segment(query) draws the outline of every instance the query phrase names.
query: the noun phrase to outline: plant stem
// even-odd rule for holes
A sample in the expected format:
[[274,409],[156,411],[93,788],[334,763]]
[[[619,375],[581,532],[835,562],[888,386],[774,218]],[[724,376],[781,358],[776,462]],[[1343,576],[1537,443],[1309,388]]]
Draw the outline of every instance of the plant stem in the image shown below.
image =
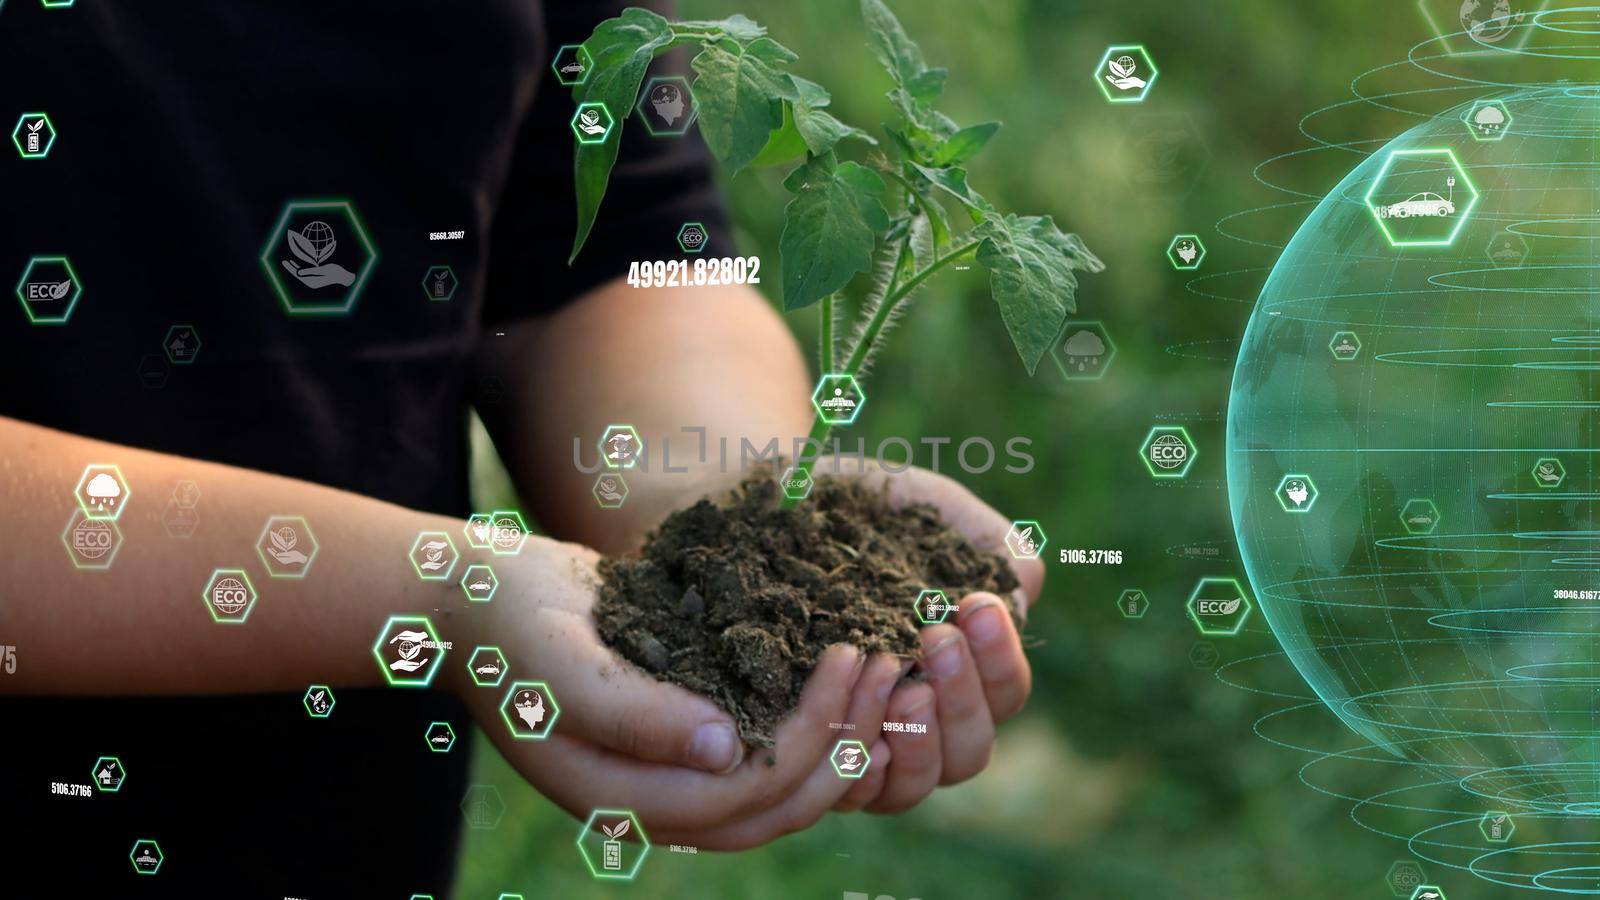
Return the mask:
[[[969,239],[942,256],[936,258],[926,267],[909,278],[902,284],[897,284],[897,278],[891,281],[891,291],[880,305],[851,352],[842,372],[825,374],[856,375],[869,354],[872,347],[893,309],[928,278],[949,263],[962,256],[979,244],[982,239]],[[819,414],[814,420],[808,439],[807,447],[814,443],[820,448],[828,439],[833,427]],[[796,475],[809,475],[814,467],[815,457],[798,461]],[[780,507],[786,509],[796,507],[802,501],[786,497]],[[831,302],[831,297],[824,300],[825,304]]]
[[821,370],[825,375],[833,372],[836,359],[834,339],[834,304],[835,294],[830,294],[821,299],[821,314],[819,347],[820,363]]

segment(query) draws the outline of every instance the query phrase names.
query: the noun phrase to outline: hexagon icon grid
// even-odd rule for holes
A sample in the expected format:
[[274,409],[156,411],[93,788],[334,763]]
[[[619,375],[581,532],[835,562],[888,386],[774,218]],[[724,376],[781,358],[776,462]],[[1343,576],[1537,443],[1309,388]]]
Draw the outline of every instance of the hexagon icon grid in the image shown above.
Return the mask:
[[924,625],[940,624],[946,620],[951,612],[950,605],[943,590],[925,589],[919,593],[913,604],[915,613],[919,622]]
[[1531,470],[1531,474],[1537,487],[1548,489],[1554,489],[1560,487],[1567,475],[1564,466],[1559,459],[1551,457],[1537,459]]
[[336,698],[331,688],[326,685],[315,684],[309,685],[302,699],[303,703],[308,715],[313,718],[329,718],[336,703]]
[[686,253],[695,254],[702,252],[709,242],[708,230],[701,222],[685,222],[681,226],[676,236],[676,240],[681,250]]
[[1463,116],[1463,124],[1474,139],[1481,142],[1493,142],[1502,140],[1511,128],[1512,117],[1504,103],[1498,100],[1477,100]]
[[1431,535],[1438,526],[1440,516],[1437,507],[1431,500],[1423,498],[1413,498],[1406,503],[1400,514],[1402,524],[1408,534],[1415,535]]
[[592,492],[600,508],[607,509],[617,509],[623,506],[629,491],[627,483],[620,473],[612,472],[603,472],[598,475],[592,488]]
[[351,201],[340,199],[290,200],[276,221],[258,260],[271,287],[288,315],[339,316],[350,314],[365,288],[379,255]]
[[95,762],[91,770],[91,779],[97,791],[104,793],[118,793],[126,777],[126,771],[120,759],[115,756],[100,756]]
[[425,274],[421,284],[424,295],[431,301],[440,302],[447,302],[453,299],[458,286],[458,281],[452,267],[447,265],[437,265],[429,268]]
[[1349,331],[1336,332],[1330,339],[1329,350],[1335,359],[1342,362],[1352,361],[1358,357],[1362,345],[1356,333]]
[[687,77],[679,75],[652,77],[645,86],[633,110],[652,137],[675,137],[685,135],[696,119],[698,110]]
[[1312,479],[1307,474],[1291,473],[1283,476],[1275,490],[1275,494],[1284,512],[1299,514],[1309,513],[1314,505],[1319,493]]
[[1190,234],[1179,234],[1174,236],[1166,251],[1170,263],[1176,270],[1195,270],[1199,269],[1206,255],[1206,248],[1198,235]]
[[456,738],[453,728],[448,722],[436,721],[430,723],[424,734],[425,741],[430,751],[437,753],[447,753],[453,748]]
[[272,516],[267,520],[256,544],[257,553],[271,578],[303,579],[309,571],[319,550],[319,545],[305,518],[298,516]]
[[481,603],[491,602],[499,586],[498,579],[491,566],[487,564],[472,564],[466,568],[460,581],[461,586],[469,601]]
[[446,532],[425,531],[418,534],[409,552],[408,557],[417,575],[424,581],[445,581],[450,579],[459,555],[450,536]]
[[612,424],[607,426],[597,442],[597,447],[604,465],[610,469],[631,469],[637,465],[642,455],[644,446],[642,439],[635,428],[628,424]]
[[812,404],[818,415],[825,423],[835,425],[851,425],[856,420],[867,399],[854,375],[842,374],[825,374],[820,378],[812,397]]
[[491,513],[490,547],[492,554],[505,556],[520,554],[526,542],[529,528],[518,510],[496,510]]
[[634,813],[630,810],[618,809],[594,809],[578,833],[576,844],[593,877],[599,879],[631,881],[635,879],[652,845]]
[[586,80],[592,68],[592,57],[582,45],[566,44],[561,46],[553,57],[551,65],[559,84],[567,87],[582,85]]
[[373,655],[390,686],[405,687],[428,687],[442,667],[449,647],[440,640],[430,620],[424,616],[390,616],[371,648]]
[[1123,590],[1116,601],[1119,612],[1124,618],[1133,619],[1142,619],[1148,610],[1150,603],[1144,591],[1140,589],[1132,588]]
[[247,619],[257,599],[257,594],[245,570],[220,568],[214,570],[202,594],[202,599],[215,622],[226,624],[243,624]]
[[82,282],[66,255],[37,255],[30,257],[16,286],[15,292],[30,323],[37,325],[66,325],[83,293]]
[[61,536],[62,541],[75,568],[82,570],[108,570],[123,542],[123,537],[117,522],[110,520],[88,518],[81,509],[73,511]]
[[814,480],[809,470],[805,470],[795,466],[791,466],[785,470],[780,479],[780,484],[786,499],[799,501],[808,498],[814,486]]
[[1109,103],[1142,103],[1157,79],[1159,72],[1145,47],[1140,44],[1121,44],[1108,47],[1097,66],[1094,74],[1095,82]]
[[189,365],[194,363],[202,344],[195,327],[187,324],[175,324],[170,326],[163,340],[163,349],[170,363],[177,365]]
[[862,741],[855,739],[841,739],[836,744],[830,756],[830,761],[838,777],[852,780],[862,778],[870,768],[871,758],[866,746]]
[[547,738],[560,713],[560,707],[548,685],[541,681],[514,681],[510,687],[500,706],[500,712],[514,740],[543,740]]
[[1184,426],[1156,426],[1151,428],[1140,448],[1140,457],[1151,476],[1157,479],[1180,479],[1186,476],[1197,454],[1197,448]]
[[1013,556],[1018,559],[1038,559],[1048,541],[1047,535],[1039,522],[1032,520],[1015,520],[1005,536],[1005,544]]
[[478,646],[474,651],[467,664],[468,669],[475,685],[481,687],[499,687],[505,678],[508,665],[503,652],[498,646]]
[[41,159],[46,158],[56,138],[56,130],[47,113],[42,111],[21,113],[13,131],[12,139],[22,159]]
[[1105,375],[1118,350],[1101,321],[1069,321],[1064,324],[1061,337],[1050,346],[1050,357],[1066,381],[1098,381]]
[[571,119],[570,126],[575,137],[580,144],[591,145],[605,143],[613,133],[615,120],[604,102],[586,102],[579,105]]
[[157,874],[164,860],[164,854],[156,841],[152,839],[141,839],[136,841],[130,851],[129,858],[136,873],[142,875],[153,875]]
[[1365,195],[1364,201],[1383,235],[1393,247],[1439,247],[1451,245],[1477,205],[1480,195],[1452,150],[1448,148],[1390,150]]
[[1479,828],[1485,840],[1494,843],[1509,843],[1516,828],[1515,822],[1509,813],[1497,810],[1485,813],[1479,821]]
[[1198,582],[1186,604],[1188,614],[1203,636],[1233,636],[1239,633],[1254,606],[1237,579],[1225,577],[1204,577]]

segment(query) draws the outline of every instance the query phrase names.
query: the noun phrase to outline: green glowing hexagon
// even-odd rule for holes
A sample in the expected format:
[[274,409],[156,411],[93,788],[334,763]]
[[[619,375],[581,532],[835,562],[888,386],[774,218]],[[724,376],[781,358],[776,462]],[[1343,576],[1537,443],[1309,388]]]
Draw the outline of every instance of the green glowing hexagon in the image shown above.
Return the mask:
[[1142,103],[1158,77],[1159,72],[1145,47],[1140,44],[1111,45],[1107,48],[1094,72],[1095,83],[1110,103]]
[[1538,487],[1546,489],[1554,489],[1560,487],[1567,475],[1564,466],[1559,459],[1552,457],[1545,457],[1537,460],[1530,471],[1534,481]]
[[553,57],[551,65],[559,84],[570,87],[581,85],[586,81],[593,66],[592,58],[583,45],[563,44]]
[[469,601],[483,603],[491,602],[499,586],[498,579],[491,566],[487,564],[472,564],[467,567],[461,579],[460,584]]
[[447,722],[435,721],[430,723],[424,734],[424,739],[430,751],[438,753],[448,753],[453,747],[456,737],[453,727]]
[[1251,613],[1253,604],[1237,579],[1226,577],[1205,577],[1199,581],[1186,603],[1186,610],[1201,634],[1207,636],[1233,636],[1238,634]]
[[830,756],[830,761],[838,777],[852,780],[862,778],[870,768],[871,758],[866,746],[862,741],[854,739],[841,739],[836,744]]
[[1479,820],[1479,828],[1485,840],[1494,843],[1509,843],[1516,828],[1515,821],[1508,812],[1496,810],[1485,813]]
[[1133,619],[1142,619],[1148,610],[1150,603],[1144,591],[1140,589],[1132,588],[1123,590],[1116,601],[1119,612],[1124,618]]
[[1152,477],[1159,479],[1180,479],[1186,476],[1197,454],[1197,448],[1184,426],[1156,426],[1151,428],[1139,451],[1140,458]]
[[1389,885],[1394,896],[1398,898],[1408,898],[1415,886],[1420,884],[1426,879],[1420,864],[1412,860],[1396,860],[1392,863],[1385,877],[1385,883]]
[[270,577],[275,578],[302,579],[308,573],[319,551],[319,544],[303,516],[271,516],[266,522],[255,546],[259,556]]
[[943,623],[948,617],[951,611],[949,602],[944,592],[936,589],[925,589],[919,593],[913,602],[914,611],[919,622],[924,625],[931,625]]
[[1474,139],[1483,142],[1501,141],[1507,135],[1512,123],[1512,117],[1504,103],[1498,100],[1478,100],[1462,117],[1463,124]]
[[780,478],[780,485],[786,498],[790,500],[803,500],[808,497],[814,486],[814,480],[809,470],[803,470],[796,466],[789,466]]
[[[378,253],[351,201],[341,199],[308,199],[287,202],[275,223],[259,258],[264,274],[288,315],[341,316],[350,314],[361,295],[378,260]],[[324,218],[343,219],[344,227],[337,231]]]
[[41,111],[23,113],[16,123],[12,136],[13,141],[22,159],[41,159],[46,158],[56,138],[56,131],[47,113]]
[[75,568],[82,570],[108,570],[123,542],[123,537],[117,522],[110,520],[88,518],[81,509],[73,511],[61,536],[62,541]]
[[308,686],[302,698],[303,705],[310,717],[324,719],[329,717],[336,703],[336,697],[330,686],[319,684],[313,684]]
[[518,555],[525,545],[529,530],[519,510],[496,510],[491,513],[490,548],[494,555]]
[[1285,512],[1301,514],[1310,512],[1318,496],[1318,491],[1310,476],[1298,473],[1290,473],[1283,476],[1275,490],[1280,505]]
[[15,292],[31,324],[40,325],[62,325],[67,324],[83,292],[81,281],[67,256],[31,256],[16,286]]
[[421,283],[424,296],[431,301],[440,302],[447,302],[453,299],[458,286],[458,281],[452,267],[448,265],[436,265],[428,269]]
[[242,624],[246,622],[258,596],[244,569],[216,568],[213,572],[202,592],[202,599],[215,622],[223,624]]
[[1354,331],[1338,331],[1329,340],[1329,350],[1335,359],[1342,362],[1346,362],[1356,359],[1361,349],[1361,342]]
[[424,616],[391,615],[376,639],[372,649],[373,655],[389,686],[425,688],[429,686],[442,667],[449,648],[440,641],[430,619]]
[[126,777],[126,770],[120,759],[115,756],[100,756],[96,761],[91,770],[91,779],[97,791],[104,793],[118,793]]
[[408,554],[408,558],[419,578],[426,581],[448,581],[460,556],[447,532],[425,531],[418,534]]
[[[547,738],[560,714],[560,707],[547,683],[540,681],[513,681],[500,707],[500,712],[513,738],[517,740],[543,740]],[[511,710],[514,706],[517,710],[515,722]]]
[[637,465],[644,449],[644,445],[641,437],[631,424],[612,424],[607,426],[597,442],[597,447],[604,465],[611,469],[631,469]]
[[1041,524],[1034,520],[1015,520],[1005,536],[1005,544],[1015,559],[1035,559],[1039,558],[1048,542],[1048,538]]
[[620,473],[612,472],[600,472],[592,489],[592,493],[601,509],[617,509],[623,506],[629,491],[628,484]]
[[1050,348],[1049,353],[1058,370],[1067,381],[1096,381],[1104,376],[1117,352],[1116,346],[1101,321],[1069,321],[1063,324],[1062,333]]
[[576,110],[570,123],[571,130],[580,144],[592,145],[605,143],[613,133],[615,122],[605,103],[592,101],[580,104]]
[[[1434,148],[1389,150],[1363,199],[1384,236],[1393,247],[1442,247],[1451,245],[1471,215],[1481,196],[1451,148]],[[1447,227],[1417,229],[1408,223],[1422,219],[1437,219],[1449,223]],[[1405,181],[1408,186],[1393,190],[1384,186],[1390,178]],[[1458,185],[1467,191],[1465,203],[1458,208],[1455,189]],[[1421,166],[1419,160],[1434,160],[1433,168]],[[1385,203],[1375,203],[1374,199],[1380,192],[1385,194]],[[1397,161],[1405,165],[1405,173],[1395,173]],[[1432,170],[1442,166],[1446,170],[1441,174]]]
[[1440,515],[1436,505],[1429,499],[1415,498],[1408,501],[1403,508],[1400,515],[1401,522],[1407,533],[1413,535],[1425,535],[1432,534],[1438,526]]
[[1206,255],[1206,248],[1198,235],[1190,234],[1178,234],[1173,237],[1166,251],[1170,264],[1177,270],[1195,270],[1199,269]]
[[497,646],[477,646],[466,665],[475,685],[481,687],[499,687],[506,676],[508,665],[502,650]]
[[[593,877],[599,879],[632,881],[637,875],[652,845],[637,817],[631,810],[615,809],[594,809],[581,828],[576,840],[577,846]],[[635,839],[624,842],[624,838]]]
[[464,534],[469,547],[482,550],[491,548],[491,541],[492,515],[488,513],[473,513],[466,521],[463,528]]
[[1435,885],[1420,885],[1412,892],[1410,900],[1448,900],[1442,889]]
[[164,860],[164,854],[156,841],[151,839],[141,839],[136,841],[130,851],[129,858],[136,873],[142,875],[156,875]]
[[634,110],[636,115],[643,123],[647,131],[654,137],[675,137],[685,135],[696,119],[698,110],[687,77],[679,75],[651,77],[641,94]]
[[835,425],[848,425],[853,424],[867,400],[866,396],[855,376],[846,374],[825,374],[820,378],[812,397],[812,404],[818,415],[825,423]]
[[702,252],[709,242],[709,233],[703,223],[697,222],[686,222],[681,225],[675,239],[684,253],[696,254]]
[[163,340],[163,349],[169,361],[175,365],[188,365],[193,364],[202,345],[197,330],[190,324],[175,324],[170,326]]

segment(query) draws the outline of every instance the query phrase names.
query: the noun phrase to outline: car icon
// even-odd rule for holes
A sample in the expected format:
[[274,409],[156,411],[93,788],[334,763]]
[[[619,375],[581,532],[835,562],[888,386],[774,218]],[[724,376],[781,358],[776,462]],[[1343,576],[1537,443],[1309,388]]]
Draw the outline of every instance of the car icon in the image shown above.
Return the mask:
[[581,73],[584,68],[580,62],[574,61],[561,67],[560,70],[563,73]]
[[445,734],[438,734],[431,738],[432,743],[450,743],[450,738]]
[[1453,201],[1431,192],[1424,192],[1412,196],[1406,200],[1378,208],[1381,216],[1387,218],[1431,217],[1443,217],[1455,214],[1456,208]]
[[498,674],[501,670],[497,663],[490,662],[480,666],[475,670],[480,674]]
[[468,587],[468,589],[474,591],[489,591],[493,586],[488,582],[481,579],[472,583]]

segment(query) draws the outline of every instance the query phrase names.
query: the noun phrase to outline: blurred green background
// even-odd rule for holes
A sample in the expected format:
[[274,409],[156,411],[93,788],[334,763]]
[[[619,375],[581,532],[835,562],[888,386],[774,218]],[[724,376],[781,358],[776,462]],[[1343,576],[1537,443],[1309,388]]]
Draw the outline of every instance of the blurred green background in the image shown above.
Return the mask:
[[[531,897],[838,898],[847,890],[900,900],[985,897],[1181,898],[1390,897],[1384,874],[1406,847],[1352,823],[1349,804],[1306,788],[1296,771],[1311,758],[1256,737],[1252,724],[1283,701],[1227,685],[1189,659],[1197,637],[1181,606],[1199,576],[1244,574],[1235,560],[1222,471],[1222,427],[1233,356],[1272,249],[1222,237],[1216,222],[1233,212],[1294,199],[1261,187],[1252,171],[1262,160],[1307,145],[1298,121],[1315,108],[1347,99],[1355,75],[1398,59],[1432,33],[1411,0],[1340,3],[1140,0],[890,0],[931,63],[951,69],[944,109],[963,125],[997,118],[1006,125],[971,168],[971,182],[1004,211],[1053,215],[1064,230],[1078,232],[1109,268],[1082,281],[1075,318],[1102,320],[1119,350],[1103,381],[1067,383],[1047,361],[1031,379],[1019,365],[980,270],[941,274],[893,334],[865,387],[873,400],[847,438],[930,435],[1032,438],[1036,467],[1030,475],[957,475],[998,510],[1043,522],[1051,547],[1123,549],[1121,566],[1050,566],[1044,597],[1029,622],[1036,690],[1025,712],[1002,728],[991,769],[902,816],[832,815],[808,831],[746,853],[685,855],[656,847],[634,885],[593,883],[573,845],[577,824],[526,786],[482,739],[473,780],[498,786],[509,810],[495,830],[467,830],[458,897],[487,899],[517,889]],[[800,56],[793,69],[832,91],[836,116],[881,135],[888,83],[866,48],[855,0],[681,0],[684,17],[713,18],[744,12]],[[777,263],[785,169],[749,171],[727,185],[743,251]],[[1103,50],[1112,43],[1144,43],[1161,71],[1147,103],[1111,106],[1091,79]],[[1136,452],[1149,427],[1184,423],[1200,449],[1186,481],[1159,485],[1147,476]],[[1167,264],[1163,251],[1177,232],[1200,233],[1209,250],[1201,275],[1258,269],[1198,283]],[[1336,154],[1272,173],[1321,194],[1358,159]],[[1214,641],[1223,662],[1277,649],[1258,616],[1243,635]],[[1387,137],[1405,128],[1365,107],[1339,119],[1340,138]],[[1237,226],[1255,239],[1285,241],[1306,207]],[[1331,714],[1298,717],[1305,742],[1326,747],[1346,740]],[[1128,587],[1143,588],[1153,605],[1143,620],[1124,620],[1114,601]],[[489,495],[509,490],[481,445],[479,483]],[[1439,872],[1452,896],[1491,896],[1487,885]],[[790,317],[800,341],[814,348],[815,311]],[[1281,661],[1266,680],[1291,691],[1304,688]],[[1381,772],[1352,792],[1381,790]]]

